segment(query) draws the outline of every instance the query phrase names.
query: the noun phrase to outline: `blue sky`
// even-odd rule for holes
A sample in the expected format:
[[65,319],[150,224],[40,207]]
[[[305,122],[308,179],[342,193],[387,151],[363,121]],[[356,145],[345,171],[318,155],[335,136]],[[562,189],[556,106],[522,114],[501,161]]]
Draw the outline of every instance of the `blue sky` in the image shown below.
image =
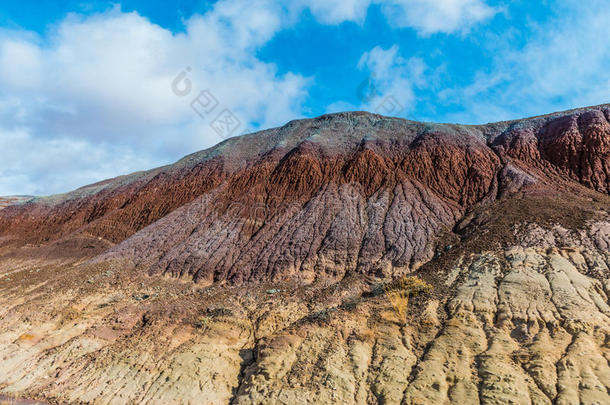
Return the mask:
[[0,194],[48,194],[66,191],[104,178],[170,163],[191,152],[211,146],[226,137],[285,123],[289,120],[343,110],[365,110],[417,120],[468,123],[483,123],[535,115],[576,107],[610,102],[610,44],[610,13],[607,1],[594,0],[584,3],[571,0],[546,1],[446,0],[344,0],[336,3],[323,0],[241,0],[153,2],[133,0],[113,2],[25,0],[20,2],[0,1],[0,157]]

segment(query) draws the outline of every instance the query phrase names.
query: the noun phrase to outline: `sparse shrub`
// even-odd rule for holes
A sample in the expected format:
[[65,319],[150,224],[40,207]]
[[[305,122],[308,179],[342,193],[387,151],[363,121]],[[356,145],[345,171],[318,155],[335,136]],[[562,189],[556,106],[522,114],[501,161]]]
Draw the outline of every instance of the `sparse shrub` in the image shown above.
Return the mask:
[[408,293],[407,295],[404,290],[396,290],[394,291],[387,291],[386,294],[390,303],[396,314],[400,322],[406,322],[406,317],[409,299]]
[[349,298],[342,301],[341,308],[342,308],[348,311],[351,311],[355,309],[360,301],[359,299],[355,298]]
[[64,310],[60,313],[59,325],[62,326],[75,321],[81,317],[81,313],[77,308],[73,307],[69,307]]
[[337,308],[327,308],[311,313],[303,319],[309,322],[325,323],[329,321],[333,312],[337,311]]
[[207,330],[210,319],[208,316],[200,316],[197,320],[194,325],[195,327],[203,332],[204,332]]
[[231,309],[222,307],[211,307],[213,308],[208,308],[200,314],[192,324],[192,325],[203,333],[205,333],[209,328],[212,322],[221,317],[234,317],[234,313]]
[[408,307],[410,297],[414,296],[431,294],[433,286],[417,277],[411,276],[406,276],[385,286],[386,295],[400,322],[406,322],[406,318]]
[[207,316],[212,318],[221,317],[232,317],[233,315],[233,311],[227,308],[219,307],[215,308],[207,308],[205,312]]

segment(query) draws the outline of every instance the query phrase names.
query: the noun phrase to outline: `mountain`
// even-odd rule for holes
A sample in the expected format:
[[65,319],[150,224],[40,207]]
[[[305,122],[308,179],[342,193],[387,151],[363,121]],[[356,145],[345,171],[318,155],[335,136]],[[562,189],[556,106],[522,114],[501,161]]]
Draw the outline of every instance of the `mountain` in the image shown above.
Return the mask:
[[0,210],[7,207],[12,205],[24,203],[34,199],[34,197],[28,196],[3,196],[5,197],[0,197]]
[[0,302],[6,305],[0,316],[7,329],[0,334],[0,388],[38,399],[90,403],[410,403],[559,403],[610,403],[610,305],[610,104],[525,119],[482,125],[420,123],[362,112],[340,113],[291,122],[282,127],[230,139],[210,149],[192,154],[172,165],[100,182],[62,195],[38,198],[0,210]]
[[173,165],[100,183],[60,196],[40,199],[5,213],[0,220],[0,234],[32,243],[46,243],[60,240],[92,237],[119,244],[103,257],[127,258],[149,272],[192,277],[198,282],[279,280],[294,277],[308,281],[325,276],[339,278],[351,273],[387,272],[391,269],[413,269],[432,258],[436,237],[452,229],[476,204],[498,202],[503,195],[525,191],[556,200],[558,191],[587,195],[582,186],[606,195],[610,192],[610,176],[608,106],[579,111],[483,126],[466,126],[418,123],[361,113],[345,113],[292,122],[283,127],[229,140],[213,148],[187,157]]

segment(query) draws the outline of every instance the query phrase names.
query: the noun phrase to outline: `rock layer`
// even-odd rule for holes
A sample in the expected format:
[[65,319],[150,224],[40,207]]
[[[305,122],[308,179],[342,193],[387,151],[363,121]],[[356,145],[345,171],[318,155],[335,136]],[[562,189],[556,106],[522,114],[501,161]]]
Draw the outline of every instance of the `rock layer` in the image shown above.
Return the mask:
[[406,322],[400,321],[384,294],[375,293],[376,286],[360,276],[348,277],[337,283],[327,280],[304,287],[288,283],[266,286],[193,288],[193,284],[169,278],[144,277],[138,270],[4,259],[0,265],[0,322],[0,392],[61,403],[130,404],[311,404],[315,403],[378,404],[484,403],[489,404],[602,404],[610,401],[610,350],[607,344],[610,333],[610,250],[610,224],[608,215],[601,221],[589,221],[577,230],[523,223],[523,229],[514,229],[517,245],[473,253],[465,239],[446,254],[456,257],[445,266],[442,254],[421,268],[418,275],[434,283],[435,294],[411,300]]
[[292,122],[283,127],[229,140],[212,149],[189,156],[174,165],[98,183],[65,195],[39,199],[23,206],[11,207],[0,214],[0,236],[15,243],[44,243],[95,238],[113,244],[120,243],[100,259],[125,258],[150,272],[186,276],[208,283],[224,280],[235,282],[297,278],[308,282],[318,277],[341,277],[357,272],[386,274],[394,268],[413,269],[431,258],[437,236],[453,228],[462,216],[475,206],[524,189],[581,192],[581,185],[606,195],[610,192],[610,139],[609,106],[602,106],[524,120],[479,126],[423,124],[364,113],[345,113]]
[[[172,165],[95,184],[65,195],[42,198],[0,210],[0,396],[32,398],[52,403],[125,404],[472,404],[610,404],[610,285],[609,106],[600,106],[523,120],[478,126],[423,124],[362,113],[345,113],[289,123],[284,127],[230,140]],[[384,292],[393,278],[408,273],[434,286],[430,295],[411,297],[404,317],[399,315]]]
[[12,205],[21,204],[33,199],[33,197],[23,196],[8,196],[4,197],[0,197],[0,210]]

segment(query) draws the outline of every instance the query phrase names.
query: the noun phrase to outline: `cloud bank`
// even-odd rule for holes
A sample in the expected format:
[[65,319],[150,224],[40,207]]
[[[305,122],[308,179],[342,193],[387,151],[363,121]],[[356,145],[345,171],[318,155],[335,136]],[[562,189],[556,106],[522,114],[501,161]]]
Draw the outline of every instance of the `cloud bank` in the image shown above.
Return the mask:
[[479,68],[472,82],[466,86],[450,87],[438,93],[439,103],[460,103],[460,112],[446,115],[446,120],[468,123],[482,123],[535,115],[610,102],[610,47],[605,39],[610,37],[610,9],[605,1],[591,0],[584,8],[581,2],[565,0],[554,3],[554,14],[543,24],[533,24],[522,47],[517,47],[513,44],[519,41],[512,32],[492,40],[488,47],[494,56],[489,66]]
[[[288,3],[275,0],[219,0],[206,12],[188,17],[181,32],[172,32],[135,13],[125,13],[118,6],[104,13],[89,15],[70,15],[43,34],[14,30],[0,30],[0,145],[3,163],[0,167],[0,194],[48,194],[65,191],[113,176],[170,163],[191,152],[208,147],[228,137],[254,129],[272,127],[306,115],[309,91],[317,85],[316,76],[307,76],[296,70],[281,72],[275,64],[260,58],[258,53],[284,30],[299,29],[299,16],[308,12],[319,25],[349,25],[361,29],[374,8],[396,32],[406,29],[423,39],[452,37],[465,40],[498,14],[507,12],[482,0],[347,0],[339,2],[296,0]],[[433,119],[470,123],[485,122],[604,102],[610,91],[610,78],[606,72],[610,64],[609,29],[610,12],[602,0],[593,0],[586,8],[572,0],[563,0],[554,4],[555,15],[540,25],[531,26],[524,46],[517,46],[512,31],[488,36],[479,46],[492,57],[487,65],[476,68],[469,83],[455,85],[445,64],[434,60],[433,53],[413,55],[405,44],[371,46],[353,60],[345,61],[368,77],[361,87],[360,104],[341,100],[326,107],[328,111],[360,109],[416,118],[423,98],[450,109]],[[233,127],[212,127],[228,110]],[[395,97],[396,104],[386,104],[388,97]]]
[[[252,129],[274,126],[303,115],[302,105],[313,80],[298,73],[279,74],[275,65],[258,59],[255,53],[280,31],[297,23],[297,15],[307,9],[321,24],[361,23],[366,17],[369,7],[378,1],[356,0],[330,2],[317,0],[292,2],[287,5],[272,0],[220,0],[206,13],[192,16],[186,21],[184,33],[172,33],[136,13],[124,13],[118,6],[107,12],[91,16],[70,15],[43,36],[28,32],[0,30],[0,141],[3,145],[3,163],[0,175],[0,194],[46,194],[64,191],[101,179],[170,162],[186,154],[215,144],[228,134],[220,134],[209,125],[222,110],[229,110],[239,127],[230,136]],[[384,12],[394,15],[397,9],[402,11],[390,20],[398,26],[411,26],[423,34],[452,31],[466,27],[477,19],[485,18],[488,9],[480,0],[392,2],[383,5]],[[177,96],[170,85],[181,72],[190,85],[188,94]],[[191,104],[205,90],[204,102],[211,100],[218,106],[210,113],[198,103],[198,115]],[[431,16],[440,9],[445,10],[436,22]]]

